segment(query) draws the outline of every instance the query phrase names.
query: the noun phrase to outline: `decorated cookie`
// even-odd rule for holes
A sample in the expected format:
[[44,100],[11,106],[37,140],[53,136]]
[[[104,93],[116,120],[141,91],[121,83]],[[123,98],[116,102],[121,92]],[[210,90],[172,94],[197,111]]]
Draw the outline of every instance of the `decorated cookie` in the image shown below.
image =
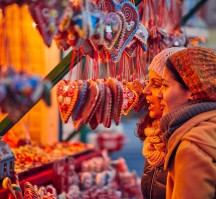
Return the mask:
[[105,127],[109,128],[111,125],[112,114],[113,104],[113,98],[111,89],[107,83],[105,85],[105,101],[104,108],[103,119],[103,123],[104,127]]
[[72,82],[64,80],[62,80],[58,83],[57,88],[57,100],[60,113],[62,121],[65,123],[67,122],[72,112],[78,97],[79,91],[78,87],[78,83],[74,81]]
[[116,79],[114,78],[108,78],[106,82],[109,86],[111,90],[113,99],[113,110],[112,117],[116,125],[118,125],[120,121],[121,117],[121,113],[123,101],[123,88],[122,84]]
[[57,32],[58,31],[58,27],[60,24],[66,10],[66,8],[69,2],[69,0],[52,0],[40,1],[38,0],[33,3],[29,4],[29,9],[32,16],[36,24],[36,27],[40,33],[45,43],[48,47],[51,45],[52,40],[54,36]]
[[125,84],[123,87],[123,104],[121,113],[125,115],[127,115],[137,104],[139,100],[139,96],[134,90],[130,90]]

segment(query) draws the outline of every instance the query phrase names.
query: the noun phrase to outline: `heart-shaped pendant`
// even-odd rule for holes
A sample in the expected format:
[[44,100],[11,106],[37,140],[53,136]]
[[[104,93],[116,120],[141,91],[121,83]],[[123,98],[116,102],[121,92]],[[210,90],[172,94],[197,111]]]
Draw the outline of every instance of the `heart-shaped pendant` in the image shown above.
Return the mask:
[[29,10],[36,24],[36,27],[41,35],[45,43],[49,48],[50,46],[53,38],[57,31],[66,10],[66,8],[69,2],[69,0],[59,0],[45,1],[37,0],[33,3],[29,4]]
[[58,83],[57,88],[57,100],[60,113],[61,118],[64,124],[65,123],[68,121],[68,120],[72,112],[74,107],[77,100],[78,94],[79,92],[77,82],[72,82],[64,80],[62,80]]
[[107,83],[106,85],[105,83],[105,102],[103,116],[103,123],[104,127],[109,128],[110,128],[111,124],[112,114],[113,105],[112,107],[113,100],[112,97],[112,93],[110,88]]
[[122,85],[117,79],[113,78],[108,78],[106,82],[109,86],[110,87],[113,99],[113,107],[112,118],[114,121],[116,125],[118,125],[120,121],[121,117],[121,113],[123,101],[123,89]]

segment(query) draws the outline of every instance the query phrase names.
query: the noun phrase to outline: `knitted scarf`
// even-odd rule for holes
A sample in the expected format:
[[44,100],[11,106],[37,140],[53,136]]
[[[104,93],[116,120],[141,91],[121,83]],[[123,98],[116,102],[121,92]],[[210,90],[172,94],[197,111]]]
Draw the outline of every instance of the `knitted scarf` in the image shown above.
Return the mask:
[[144,129],[145,136],[146,136],[143,146],[143,150],[142,152],[145,157],[149,163],[151,165],[156,167],[161,166],[164,162],[165,157],[166,153],[166,143],[164,139],[164,135],[162,131],[160,129],[160,120],[154,120],[151,125],[150,125]]
[[216,102],[201,102],[195,101],[193,102],[189,102],[186,104],[181,106],[169,113],[162,117],[160,127],[161,127],[161,131],[163,131],[168,140],[170,136],[171,136],[176,129],[177,129],[188,120],[194,116],[199,114],[205,112],[216,109]]

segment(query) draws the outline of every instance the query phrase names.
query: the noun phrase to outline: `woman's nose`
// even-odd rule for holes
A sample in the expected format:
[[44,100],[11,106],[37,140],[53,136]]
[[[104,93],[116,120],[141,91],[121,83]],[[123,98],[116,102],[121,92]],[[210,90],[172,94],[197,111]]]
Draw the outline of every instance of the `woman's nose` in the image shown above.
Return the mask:
[[147,84],[143,90],[142,93],[146,95],[150,95],[151,93],[150,88],[149,90],[149,85]]
[[158,90],[157,94],[156,94],[159,99],[162,99],[163,97],[162,91],[162,87]]

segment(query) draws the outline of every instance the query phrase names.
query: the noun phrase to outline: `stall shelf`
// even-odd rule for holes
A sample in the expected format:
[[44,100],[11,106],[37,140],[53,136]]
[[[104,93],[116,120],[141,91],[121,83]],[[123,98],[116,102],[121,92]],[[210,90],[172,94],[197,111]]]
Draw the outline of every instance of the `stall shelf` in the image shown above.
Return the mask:
[[[24,184],[25,182],[29,182],[33,185],[41,186],[44,185],[53,184],[54,179],[54,175],[53,164],[56,162],[52,162],[45,165],[43,165],[39,167],[30,169],[24,172],[18,174],[19,178],[20,184],[21,189],[24,190]],[[69,157],[73,157],[75,160],[75,170],[78,171],[80,170],[80,166],[83,160],[84,161],[90,159],[94,157],[98,157],[102,156],[102,152],[101,150],[89,149],[82,152],[68,156]],[[2,188],[2,185],[0,185],[0,198],[7,198],[8,194],[10,193],[9,190],[6,190]]]

